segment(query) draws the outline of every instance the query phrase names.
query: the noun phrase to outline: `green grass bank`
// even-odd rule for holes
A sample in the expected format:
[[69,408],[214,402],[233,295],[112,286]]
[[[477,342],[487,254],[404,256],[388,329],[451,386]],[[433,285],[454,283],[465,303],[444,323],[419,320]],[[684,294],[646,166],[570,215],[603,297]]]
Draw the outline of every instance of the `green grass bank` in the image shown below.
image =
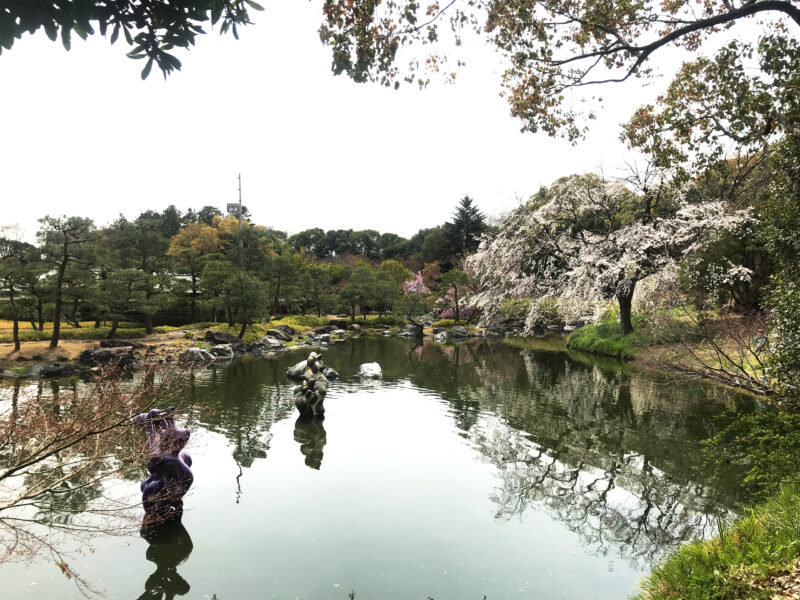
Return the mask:
[[719,535],[710,540],[692,542],[669,557],[646,577],[635,600],[722,600],[792,598],[788,591],[794,585],[800,587],[800,494],[797,487],[787,486],[774,498],[754,508],[729,527],[722,527]]

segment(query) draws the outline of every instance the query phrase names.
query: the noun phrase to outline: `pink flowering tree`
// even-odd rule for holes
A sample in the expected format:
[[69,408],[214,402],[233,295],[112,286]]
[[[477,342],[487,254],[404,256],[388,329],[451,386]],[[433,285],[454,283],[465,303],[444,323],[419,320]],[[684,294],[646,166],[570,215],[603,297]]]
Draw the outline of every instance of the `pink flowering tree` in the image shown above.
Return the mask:
[[413,293],[422,296],[426,296],[431,293],[430,289],[424,284],[423,279],[422,272],[418,271],[411,280],[406,281],[403,286],[403,290],[404,294]]
[[[722,229],[735,230],[753,219],[744,211],[730,211],[723,203],[706,201],[694,186],[675,190],[664,183],[639,196],[618,182],[608,182],[595,174],[569,176],[555,183],[543,198],[537,198],[504,216],[494,237],[484,239],[477,252],[467,260],[466,266],[480,290],[471,299],[477,307],[493,312],[504,299],[526,297],[542,300],[552,298],[575,312],[587,312],[599,303],[616,297],[620,308],[620,323],[623,333],[632,333],[631,308],[634,291],[638,283],[647,278],[674,276],[681,260],[693,254],[712,231]],[[537,321],[536,302],[532,302],[527,324],[529,330]]]

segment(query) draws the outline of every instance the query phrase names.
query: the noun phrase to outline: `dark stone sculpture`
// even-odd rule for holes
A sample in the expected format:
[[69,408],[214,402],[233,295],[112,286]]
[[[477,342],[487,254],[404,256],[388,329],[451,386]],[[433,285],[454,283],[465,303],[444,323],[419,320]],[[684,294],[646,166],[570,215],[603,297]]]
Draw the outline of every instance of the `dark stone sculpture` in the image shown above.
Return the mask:
[[321,355],[312,351],[307,360],[305,368],[301,376],[303,382],[293,389],[296,406],[302,417],[314,418],[323,416],[325,411],[324,406],[324,400],[327,393],[328,381],[323,373],[324,365],[321,360]]
[[187,429],[176,426],[173,417],[174,407],[170,407],[165,410],[153,409],[148,412],[137,415],[133,420],[144,428],[149,437],[146,447],[148,458],[147,466],[150,476],[141,485],[142,499],[146,515],[145,526],[149,519],[152,523],[181,518],[183,506],[182,498],[193,482],[193,475],[191,470],[192,458],[183,449],[188,441],[190,433]]

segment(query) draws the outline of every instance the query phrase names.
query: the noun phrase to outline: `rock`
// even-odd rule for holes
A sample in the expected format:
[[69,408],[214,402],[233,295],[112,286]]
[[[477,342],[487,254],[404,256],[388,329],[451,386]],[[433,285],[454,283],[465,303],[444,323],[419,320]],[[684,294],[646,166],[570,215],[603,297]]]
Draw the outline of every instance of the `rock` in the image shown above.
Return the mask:
[[432,330],[432,332],[434,335],[444,331],[448,331],[444,328],[440,327],[433,327]]
[[387,330],[385,330],[380,332],[380,335],[387,336],[391,336],[393,335],[391,331]]
[[336,370],[330,367],[324,367],[322,370],[323,375],[330,380],[338,379],[340,375]]
[[220,344],[222,345],[217,345],[211,348],[209,351],[217,360],[232,360],[235,356],[233,348],[230,344]]
[[284,348],[284,343],[279,339],[268,335],[263,337],[259,340],[258,345],[265,346],[269,349],[275,350]]
[[107,348],[130,347],[140,349],[145,347],[144,344],[128,340],[116,339],[104,339],[100,341],[99,348]]
[[166,362],[174,362],[175,358],[173,355],[169,355],[163,360]]
[[458,325],[458,326],[453,327],[452,332],[451,331],[453,337],[462,338],[470,337],[469,332],[462,326]]
[[286,333],[282,330],[278,328],[274,328],[267,331],[267,336],[283,341],[289,341],[293,338],[291,335]]
[[70,376],[74,374],[77,370],[75,366],[68,364],[53,363],[51,364],[46,364],[41,366],[40,375],[42,377],[54,378]]
[[382,373],[380,365],[377,363],[367,363],[360,365],[359,370],[357,376],[361,379],[378,379],[382,378]]
[[179,362],[212,362],[215,358],[213,354],[201,348],[191,347],[180,353],[179,358]]
[[211,330],[207,330],[204,336],[204,340],[213,344],[214,345],[229,344],[235,348],[242,348],[244,344],[240,338],[229,333],[219,332]]
[[439,332],[434,335],[434,341],[438,343],[448,343],[451,337],[450,332],[445,330]]
[[414,338],[415,336],[411,333],[407,331],[397,333],[398,337],[409,338]]
[[381,324],[380,323],[372,325],[372,328],[376,330],[387,330],[391,328],[385,324]]
[[122,368],[129,366],[133,361],[134,358],[133,347],[128,346],[122,347],[87,349],[81,353],[78,360],[80,364],[94,367],[95,366],[111,365]]
[[350,323],[352,324],[348,325],[347,330],[350,331],[354,333],[360,333],[361,331],[361,326],[355,323]]
[[410,334],[410,337],[419,338],[423,338],[423,329],[422,325],[410,324],[407,329],[407,333]]
[[29,359],[25,357],[20,355],[15,358],[15,361],[20,362],[26,361]]
[[342,329],[335,329],[329,333],[332,335],[338,336],[342,336],[346,335],[346,330]]
[[320,335],[318,339],[322,343],[326,343],[330,342],[331,336],[329,333],[325,333]]

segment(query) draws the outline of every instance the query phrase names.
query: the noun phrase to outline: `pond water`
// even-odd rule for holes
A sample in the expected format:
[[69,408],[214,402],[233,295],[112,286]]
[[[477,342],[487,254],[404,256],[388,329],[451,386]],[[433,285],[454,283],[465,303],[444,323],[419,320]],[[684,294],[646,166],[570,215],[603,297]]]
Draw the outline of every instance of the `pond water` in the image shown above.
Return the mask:
[[[107,598],[130,599],[347,599],[351,590],[358,600],[560,599],[622,599],[630,596],[653,562],[682,542],[715,533],[718,517],[731,518],[739,505],[735,482],[710,483],[700,461],[700,443],[745,406],[743,400],[715,394],[718,390],[635,372],[620,365],[562,351],[554,344],[517,340],[471,342],[461,346],[419,345],[400,338],[360,338],[326,349],[324,360],[342,374],[330,387],[324,423],[299,424],[285,370],[309,353],[307,349],[288,352],[276,359],[249,359],[199,372],[185,390],[187,402],[178,422],[190,428],[195,483],[186,498],[184,520],[150,544],[140,537],[96,536],[69,564]],[[8,563],[0,567],[2,599],[55,599],[81,596],[77,588],[48,560],[28,564]],[[354,375],[363,362],[381,363],[384,381],[359,384]]]

